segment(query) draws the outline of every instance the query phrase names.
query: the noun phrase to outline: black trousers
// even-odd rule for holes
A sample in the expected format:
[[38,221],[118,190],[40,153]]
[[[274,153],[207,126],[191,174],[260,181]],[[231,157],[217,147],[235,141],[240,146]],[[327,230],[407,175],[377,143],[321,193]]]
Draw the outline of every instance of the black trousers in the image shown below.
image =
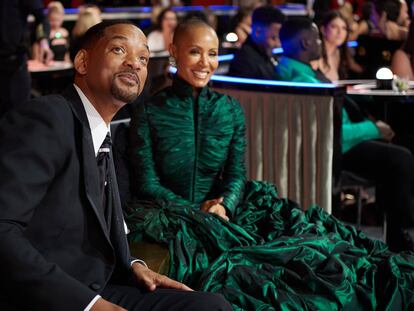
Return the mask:
[[400,242],[400,230],[405,228],[414,227],[414,211],[413,200],[414,178],[414,158],[411,152],[406,148],[390,143],[373,140],[360,143],[347,152],[343,154],[342,163],[343,168],[375,182],[378,187],[377,194],[377,200],[380,206],[383,207],[387,216],[387,242],[392,250],[398,250],[397,244]]
[[158,289],[153,292],[147,292],[135,287],[119,285],[112,285],[108,284],[101,294],[103,298],[128,310],[129,311],[143,311],[147,310],[158,311],[163,311],[167,310],[172,311],[183,311],[187,310],[206,311],[233,310],[230,305],[221,295],[212,293],[202,292],[192,292],[170,289]]
[[4,71],[3,68],[0,68],[0,118],[9,110],[13,107],[23,105],[30,99],[31,87],[31,77],[28,71],[26,61],[21,64],[15,70],[11,71],[8,70]]

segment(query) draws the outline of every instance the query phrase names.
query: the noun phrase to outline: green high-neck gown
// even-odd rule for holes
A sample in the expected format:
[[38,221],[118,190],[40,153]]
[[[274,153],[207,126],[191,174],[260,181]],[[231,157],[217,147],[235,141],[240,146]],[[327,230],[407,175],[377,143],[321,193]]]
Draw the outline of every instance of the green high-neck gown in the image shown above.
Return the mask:
[[139,197],[145,199],[164,199],[196,207],[205,200],[224,197],[224,205],[231,214],[241,199],[245,182],[245,166],[244,162],[245,144],[245,131],[244,114],[238,102],[231,97],[214,92],[207,87],[203,88],[197,99],[193,98],[193,89],[181,79],[175,79],[172,87],[158,94],[148,103],[141,107],[133,121],[132,127],[136,129],[135,144],[133,163],[137,173],[136,192]]
[[[196,289],[221,293],[231,302],[235,310],[414,310],[414,253],[395,254],[388,251],[387,246],[381,242],[372,240],[342,223],[316,206],[303,211],[294,203],[278,197],[275,187],[268,183],[252,181],[246,183],[243,157],[246,143],[243,113],[238,103],[229,96],[219,94],[206,87],[202,89],[198,97],[194,97],[192,88],[185,82],[176,77],[172,86],[159,92],[137,111],[132,123],[132,159],[135,179],[135,194],[140,200],[130,205],[128,219],[131,240],[149,239],[169,246],[170,258],[169,276],[185,283]],[[224,196],[224,204],[230,217],[228,222],[215,215],[199,211],[200,202]]]

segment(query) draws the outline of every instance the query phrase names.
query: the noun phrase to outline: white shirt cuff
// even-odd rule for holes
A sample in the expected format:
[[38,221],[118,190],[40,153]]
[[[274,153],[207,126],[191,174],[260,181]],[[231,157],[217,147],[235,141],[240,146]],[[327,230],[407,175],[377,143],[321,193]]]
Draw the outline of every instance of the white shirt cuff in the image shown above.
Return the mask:
[[94,297],[92,301],[88,304],[84,310],[85,311],[89,311],[99,298],[102,298],[100,297],[102,296],[98,295]]
[[137,262],[143,265],[148,268],[147,264],[142,260],[138,259],[134,259],[136,260],[132,260],[131,263],[131,268],[132,266],[135,262]]

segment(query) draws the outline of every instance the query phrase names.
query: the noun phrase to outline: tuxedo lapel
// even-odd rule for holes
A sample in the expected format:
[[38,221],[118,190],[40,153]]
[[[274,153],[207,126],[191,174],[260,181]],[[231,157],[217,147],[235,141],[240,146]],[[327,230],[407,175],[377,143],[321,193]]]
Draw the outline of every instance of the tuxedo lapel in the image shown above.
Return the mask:
[[86,195],[89,202],[99,221],[101,227],[109,243],[110,243],[110,239],[109,234],[105,220],[102,206],[103,204],[99,186],[99,173],[96,160],[91,132],[84,107],[78,94],[73,86],[68,88],[63,95],[68,101],[77,119],[80,121],[81,127],[79,135],[81,136],[81,148],[82,152],[81,157]]

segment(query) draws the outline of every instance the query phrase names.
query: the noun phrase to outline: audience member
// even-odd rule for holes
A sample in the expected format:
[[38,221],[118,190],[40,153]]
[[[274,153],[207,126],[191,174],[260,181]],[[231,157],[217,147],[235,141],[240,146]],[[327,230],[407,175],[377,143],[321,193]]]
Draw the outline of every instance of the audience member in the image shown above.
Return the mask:
[[378,32],[382,34],[386,38],[390,40],[395,40],[400,41],[406,39],[408,34],[408,29],[410,21],[408,14],[408,8],[405,0],[377,0],[375,3],[375,8],[371,17]]
[[8,113],[0,125],[0,170],[1,180],[8,180],[0,184],[0,231],[2,235],[0,242],[0,310],[7,310],[125,310],[230,310],[230,306],[219,296],[208,293],[194,292],[184,285],[152,271],[142,262],[130,257],[112,160],[109,123],[117,111],[128,102],[133,101],[141,92],[146,79],[149,53],[145,35],[134,24],[127,22],[106,22],[94,26],[87,31],[74,60],[76,72],[74,85],[69,87],[63,95],[53,95],[36,99],[26,106]]
[[157,18],[157,26],[155,30],[151,31],[148,35],[148,42],[149,48],[152,53],[164,52],[168,50],[168,48],[172,41],[174,31],[177,25],[177,14],[173,11],[171,7],[167,7],[160,12]]
[[[58,1],[53,1],[48,4],[48,9],[47,16],[50,24],[50,28],[49,41],[50,48],[54,54],[53,60],[58,61],[70,61],[69,54],[69,33],[66,29],[62,27],[65,12],[63,5]],[[33,49],[33,59],[39,60],[39,46],[36,42]]]
[[322,45],[319,33],[318,27],[308,19],[299,19],[295,20],[289,20],[284,23],[282,27],[285,31],[280,33],[280,38],[283,50],[283,55],[280,59],[276,71],[277,77],[282,80],[288,81],[305,82],[309,82],[313,83],[320,82],[330,82],[319,70],[315,71],[311,66],[311,62],[318,60],[321,56],[322,49]]
[[318,67],[327,78],[331,81],[335,81],[341,79],[347,79],[350,72],[360,73],[364,70],[360,65],[356,63],[351,55],[347,44],[348,42],[348,29],[346,21],[338,11],[330,11],[322,19],[320,29],[322,41],[322,57],[318,62]]
[[46,18],[43,13],[43,4],[41,0],[26,1],[24,0],[3,0],[0,6],[0,106],[0,117],[7,111],[16,106],[23,105],[30,99],[31,85],[31,79],[27,68],[27,64],[29,44],[26,39],[26,32],[28,31],[27,22],[30,13],[35,17],[35,26],[41,25],[36,33],[36,38],[40,44],[39,57],[42,62],[47,64],[53,58],[53,54],[49,47],[48,39],[50,26]]
[[243,44],[251,33],[252,31],[252,14],[253,10],[251,8],[241,7],[233,18],[231,22],[232,24],[230,31],[230,32],[234,32],[237,36],[237,40],[235,43],[236,46],[239,47]]
[[414,80],[414,23],[410,23],[409,32],[407,39],[401,48],[395,51],[392,60],[391,68],[394,74],[402,78],[410,80]]
[[234,76],[248,76],[254,78],[262,78],[271,79],[275,78],[275,67],[277,63],[273,56],[273,49],[280,46],[279,35],[279,31],[285,17],[280,10],[271,6],[264,6],[254,9],[252,16],[252,31],[250,35],[236,54],[230,66],[229,75]]
[[[394,135],[393,130],[383,121],[372,121],[365,116],[358,106],[348,99],[344,104],[345,109],[342,110],[342,168],[356,173],[364,178],[375,181],[381,192],[377,197],[380,206],[384,208],[387,215],[387,242],[391,251],[414,250],[414,208],[413,204],[414,168],[414,161],[413,156],[409,150],[390,143]],[[279,76],[282,80],[302,82],[325,82],[329,81],[323,74],[315,72],[310,65],[311,61],[320,56],[320,45],[317,28],[311,21],[301,20],[290,20],[283,25],[280,34],[284,55],[281,59],[278,69]]]
[[90,27],[94,26],[102,21],[101,13],[100,9],[96,6],[92,5],[87,5],[89,6],[84,6],[79,8],[78,16],[75,24],[73,29],[71,33],[70,48],[70,59],[73,61],[79,48],[80,41],[82,37]]
[[361,16],[356,28],[354,32],[350,34],[350,39],[353,40],[357,40],[360,34],[361,35],[375,35],[379,33],[379,32],[376,27],[374,22],[374,18],[372,16],[376,14],[374,11],[375,9],[375,5],[372,1],[368,1],[364,3],[363,3],[361,11]]

